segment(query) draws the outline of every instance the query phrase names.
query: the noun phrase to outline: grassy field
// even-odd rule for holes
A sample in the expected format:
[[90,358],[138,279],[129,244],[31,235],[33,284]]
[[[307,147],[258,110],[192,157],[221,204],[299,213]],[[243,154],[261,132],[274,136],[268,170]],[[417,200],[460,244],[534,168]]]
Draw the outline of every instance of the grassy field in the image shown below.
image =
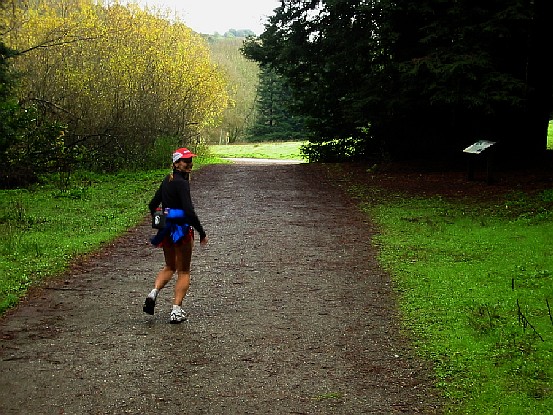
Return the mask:
[[215,156],[226,158],[257,158],[282,159],[301,160],[300,148],[303,142],[288,142],[276,143],[256,143],[240,144],[218,145],[213,145],[209,146],[211,153]]
[[[93,251],[142,221],[147,214],[147,204],[161,180],[168,171],[162,170],[144,173],[123,173],[116,175],[100,175],[84,173],[74,175],[71,188],[62,192],[52,183],[28,190],[0,190],[0,232],[2,236],[0,243],[0,313],[16,304],[27,291],[28,287],[62,271],[76,257]],[[194,167],[199,169],[203,163],[214,161],[197,158]]]
[[527,197],[522,194],[512,195],[499,204],[473,205],[469,202],[449,202],[439,198],[421,199],[397,195],[391,198],[384,189],[352,187],[351,192],[364,202],[361,207],[379,224],[381,231],[376,240],[380,248],[380,261],[393,276],[401,301],[400,305],[405,324],[413,332],[419,352],[434,363],[439,386],[448,400],[447,414],[550,414],[553,407],[553,319],[551,313],[553,295],[553,189],[534,198]]

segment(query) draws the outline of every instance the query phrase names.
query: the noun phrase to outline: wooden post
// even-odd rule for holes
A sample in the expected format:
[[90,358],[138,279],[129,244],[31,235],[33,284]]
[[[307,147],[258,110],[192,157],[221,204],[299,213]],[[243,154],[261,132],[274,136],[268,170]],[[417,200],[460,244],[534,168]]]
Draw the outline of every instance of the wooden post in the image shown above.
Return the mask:
[[487,184],[491,184],[493,181],[493,155],[491,154],[490,153],[487,157],[487,173],[486,171],[487,179]]
[[468,154],[468,180],[474,180],[475,170],[475,158],[483,156],[486,161],[486,180],[489,185],[493,180],[493,173],[492,169],[493,167],[492,152],[488,149],[496,143],[491,141],[485,140],[480,140],[468,147],[463,150],[464,153]]

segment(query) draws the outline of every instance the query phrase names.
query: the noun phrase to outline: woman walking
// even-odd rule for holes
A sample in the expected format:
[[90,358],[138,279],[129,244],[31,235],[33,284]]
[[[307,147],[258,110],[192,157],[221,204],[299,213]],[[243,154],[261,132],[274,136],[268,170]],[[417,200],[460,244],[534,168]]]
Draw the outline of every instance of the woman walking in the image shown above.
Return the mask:
[[172,279],[173,273],[177,272],[177,280],[175,284],[173,306],[170,316],[170,323],[177,324],[185,320],[182,304],[190,285],[190,268],[195,228],[200,236],[200,244],[205,245],[208,241],[206,234],[194,210],[190,194],[189,176],[193,166],[193,159],[196,155],[185,148],[179,148],[172,154],[173,168],[172,173],[165,177],[150,203],[149,208],[152,216],[160,204],[166,215],[165,227],[159,230],[156,236],[152,240],[152,244],[163,248],[165,263],[164,267],[158,273],[152,290],[146,298],[143,308],[144,312],[153,315],[158,292]]

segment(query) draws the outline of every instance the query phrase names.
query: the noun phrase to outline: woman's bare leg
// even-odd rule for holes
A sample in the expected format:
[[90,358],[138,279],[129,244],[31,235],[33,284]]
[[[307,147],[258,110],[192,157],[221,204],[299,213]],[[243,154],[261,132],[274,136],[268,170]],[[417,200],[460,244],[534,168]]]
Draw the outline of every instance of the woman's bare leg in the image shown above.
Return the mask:
[[165,265],[158,273],[155,280],[154,287],[158,291],[165,287],[165,286],[171,279],[176,269],[175,260],[176,262],[175,253],[175,246],[167,244],[167,246],[163,246],[164,255],[165,259]]
[[171,279],[176,269],[176,262],[175,247],[172,245],[163,246],[165,261],[165,265],[157,274],[154,284],[154,289],[147,295],[143,308],[143,312],[153,315],[154,313],[155,303],[159,292]]
[[176,259],[176,268],[178,277],[175,286],[174,302],[172,303],[175,305],[181,306],[184,298],[186,295],[190,285],[190,269],[193,244],[193,239],[176,247],[175,255]]

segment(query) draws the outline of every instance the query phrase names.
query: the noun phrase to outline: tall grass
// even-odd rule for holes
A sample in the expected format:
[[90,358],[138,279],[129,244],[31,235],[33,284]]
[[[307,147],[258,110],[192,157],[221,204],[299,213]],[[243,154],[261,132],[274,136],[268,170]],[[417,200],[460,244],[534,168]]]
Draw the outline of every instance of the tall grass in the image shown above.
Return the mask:
[[413,197],[379,198],[386,191],[358,187],[353,191],[369,200],[363,207],[379,224],[381,232],[376,240],[380,248],[380,261],[392,274],[401,298],[401,309],[405,323],[413,332],[422,355],[434,362],[438,382],[449,402],[448,414],[550,414],[553,404],[553,284],[553,191],[545,192],[535,199],[522,194],[514,195],[496,204],[484,205]]

